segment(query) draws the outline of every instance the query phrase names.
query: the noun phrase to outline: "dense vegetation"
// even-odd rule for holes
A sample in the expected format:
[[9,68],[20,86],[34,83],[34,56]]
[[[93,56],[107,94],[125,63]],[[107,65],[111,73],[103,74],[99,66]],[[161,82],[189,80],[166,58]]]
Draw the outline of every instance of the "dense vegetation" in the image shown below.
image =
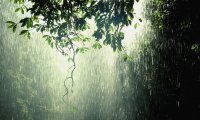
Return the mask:
[[[28,2],[24,0],[14,0],[14,3],[20,4],[20,7],[15,10],[16,12],[20,12],[23,14],[28,13],[31,15],[28,17],[26,17],[17,22],[8,21],[9,26],[14,32],[19,24],[23,27],[28,29],[22,30],[20,34],[23,35],[27,35],[30,39],[30,34],[29,32],[31,28],[33,28],[41,32],[45,32],[50,33],[44,36],[53,47],[55,43],[56,48],[62,52],[63,54],[68,55],[64,48],[70,48],[75,45],[77,41],[82,42],[86,42],[91,38],[84,37],[80,32],[90,28],[90,25],[88,19],[92,19],[95,21],[97,28],[94,32],[93,35],[98,42],[93,45],[94,48],[101,48],[100,40],[103,39],[103,43],[107,45],[111,45],[114,51],[117,49],[119,50],[123,49],[121,41],[124,39],[124,33],[121,31],[124,26],[132,25],[132,21],[135,15],[133,7],[135,0],[116,0],[112,1],[102,0],[98,1],[94,0],[42,0],[44,1],[36,0],[28,0]],[[76,48],[76,51],[84,51],[84,47]],[[140,21],[143,21],[139,18],[136,18]],[[136,0],[137,2],[140,0]],[[29,5],[25,4],[29,3]]]
[[[200,110],[199,106],[200,104],[199,94],[200,86],[199,79],[200,81],[200,53],[199,48],[200,42],[198,33],[200,25],[199,21],[200,19],[200,12],[196,1],[184,0],[178,0],[176,1],[170,0],[166,1],[154,1],[160,7],[152,7],[151,9],[159,11],[159,14],[155,13],[154,12],[152,22],[158,23],[160,27],[157,33],[158,38],[153,41],[150,45],[156,53],[154,55],[158,62],[157,61],[156,67],[158,68],[156,73],[157,78],[153,80],[153,85],[155,89],[155,94],[151,99],[151,106],[149,106],[153,109],[152,114],[157,117],[153,117],[159,119],[187,119],[196,120],[200,118],[199,114]],[[160,23],[157,22],[159,20],[156,18],[161,18]],[[159,92],[164,90],[164,93]],[[161,114],[157,114],[158,111]],[[155,45],[158,44],[159,46]]]
[[[133,101],[135,102],[129,102],[127,106],[135,106],[129,110],[134,114],[138,116],[134,119],[141,120],[145,119],[158,120],[181,120],[186,119],[195,120],[200,119],[200,101],[199,97],[200,85],[200,52],[199,48],[200,44],[199,36],[200,18],[200,14],[199,7],[197,1],[185,0],[151,0],[147,6],[146,18],[151,20],[151,28],[154,30],[148,34],[143,38],[149,40],[148,44],[141,43],[141,48],[142,48],[138,62],[130,62],[128,66],[129,66],[129,70],[132,76],[129,80],[132,90],[137,92],[132,92],[131,97],[126,99],[133,99],[133,95],[137,97]],[[139,81],[134,83],[133,80]],[[145,93],[146,97],[143,96]]]

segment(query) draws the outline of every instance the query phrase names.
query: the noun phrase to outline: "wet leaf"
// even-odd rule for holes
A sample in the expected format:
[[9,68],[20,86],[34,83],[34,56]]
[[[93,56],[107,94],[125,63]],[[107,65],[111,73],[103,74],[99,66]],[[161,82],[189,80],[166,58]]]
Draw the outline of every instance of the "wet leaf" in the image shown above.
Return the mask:
[[136,30],[137,27],[137,23],[135,23],[134,27]]
[[16,10],[15,8],[15,12],[17,12],[22,8],[17,8]]
[[28,33],[28,30],[22,30],[20,33],[20,35],[23,35]]
[[99,49],[103,47],[102,46],[100,43],[96,42],[95,45],[94,43],[92,47],[95,49]]
[[13,32],[15,32],[17,27],[17,25],[16,23],[13,27]]

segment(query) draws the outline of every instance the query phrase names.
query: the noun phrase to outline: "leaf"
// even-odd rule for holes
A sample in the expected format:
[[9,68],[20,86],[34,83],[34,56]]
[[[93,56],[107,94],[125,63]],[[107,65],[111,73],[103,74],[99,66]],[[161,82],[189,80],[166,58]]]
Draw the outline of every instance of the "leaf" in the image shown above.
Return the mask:
[[29,20],[29,18],[23,18],[25,19],[21,19],[20,22],[22,24],[21,27],[23,27],[28,24],[27,23]]
[[83,53],[87,51],[88,50],[90,49],[86,47],[79,47],[81,48],[77,48],[75,52],[78,53]]
[[[42,27],[39,27],[35,29],[37,30],[35,31],[39,32],[41,28]],[[51,32],[50,33],[51,35]]]
[[199,51],[199,45],[196,43],[192,45],[191,48],[193,50],[196,52]]
[[128,61],[133,61],[133,57],[128,55],[129,54],[125,54],[123,57],[123,58],[125,62]]
[[8,21],[5,23],[12,24],[16,24],[16,23],[12,21]]
[[132,23],[132,21],[130,20],[128,20],[128,24],[131,25]]
[[31,36],[29,31],[28,33],[27,31],[27,35],[28,39],[32,38],[29,36]]
[[52,49],[54,45],[54,44],[52,41],[50,45],[51,47]]
[[13,32],[15,32],[17,27],[17,25],[16,23],[13,27]]
[[21,13],[24,14],[24,11],[22,7],[21,9]]
[[38,28],[40,25],[41,24],[34,24],[33,28]]
[[43,35],[43,38],[49,37],[49,35]]
[[114,27],[110,25],[109,30],[110,32],[114,32]]
[[75,51],[77,54],[79,52],[79,48],[78,47]]
[[19,4],[23,4],[24,2],[24,0],[18,0]]
[[82,39],[84,43],[85,42],[89,42],[91,39],[88,37],[86,37]]
[[100,40],[102,37],[102,33],[101,35],[100,31],[95,31],[93,35],[97,40]]
[[123,57],[124,61],[127,61],[128,58],[129,57],[125,56]]
[[94,43],[92,47],[95,49],[99,49],[103,47],[102,46],[100,43],[96,42],[95,45]]
[[17,8],[16,10],[15,8],[15,12],[17,12],[22,8]]
[[20,33],[20,35],[22,35],[27,34],[28,30],[22,30]]
[[48,43],[49,44],[51,44],[52,40],[52,38],[51,37],[47,37],[46,40]]
[[43,25],[40,30],[42,33],[45,31],[45,27]]
[[10,24],[12,25],[8,26],[8,28],[13,28],[14,24]]
[[92,1],[91,4],[92,7],[96,2],[97,1]]
[[143,19],[139,18],[139,21],[142,22],[142,20]]
[[29,28],[33,27],[33,21],[30,17],[27,22],[27,28]]
[[137,23],[135,23],[134,27],[136,30],[137,27]]
[[8,28],[13,28],[13,32],[14,31],[16,30],[17,29],[13,27],[16,27],[16,23],[12,21],[7,21],[6,23],[8,24]]
[[121,32],[120,31],[119,36],[121,39],[124,39],[124,34],[125,33]]

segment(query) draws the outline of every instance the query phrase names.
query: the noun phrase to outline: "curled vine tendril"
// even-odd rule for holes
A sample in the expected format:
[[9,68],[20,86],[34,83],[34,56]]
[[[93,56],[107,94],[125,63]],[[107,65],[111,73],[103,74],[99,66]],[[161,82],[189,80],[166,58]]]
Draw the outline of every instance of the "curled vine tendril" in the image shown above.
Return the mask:
[[[64,85],[66,93],[63,95],[63,102],[65,97],[67,94],[68,96],[69,91],[67,86],[66,83],[67,80],[71,79],[71,85],[73,88],[74,84],[74,72],[76,68],[75,57],[76,59],[76,54],[74,46],[72,42],[70,42],[70,49],[72,52],[72,64],[74,64],[70,67],[69,67],[68,71],[71,70],[70,76],[67,76],[64,82]],[[73,92],[73,90],[71,89],[72,94]]]
[[[75,45],[69,37],[67,37],[69,41],[69,44],[66,49],[68,50],[64,50],[57,41],[56,44],[56,49],[61,53],[64,55],[67,55],[72,63],[72,64],[68,69],[67,71],[70,71],[70,75],[66,77],[64,81],[65,93],[63,96],[63,101],[66,101],[64,100],[65,96],[67,96],[69,93],[69,88],[67,86],[67,80],[71,80],[71,85],[73,88],[74,84],[74,72],[76,68],[75,57],[76,59],[76,52],[74,47]],[[73,91],[71,88],[71,92],[73,93]]]

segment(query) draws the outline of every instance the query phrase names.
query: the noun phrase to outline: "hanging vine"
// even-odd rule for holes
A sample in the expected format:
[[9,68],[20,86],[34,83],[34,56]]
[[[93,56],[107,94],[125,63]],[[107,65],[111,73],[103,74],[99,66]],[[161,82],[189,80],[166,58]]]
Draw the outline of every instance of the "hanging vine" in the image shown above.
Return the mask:
[[[91,41],[89,38],[79,33],[90,28],[90,23],[89,25],[88,19],[92,19],[95,21],[97,28],[92,35],[96,40],[92,46],[92,47],[97,49],[101,48],[102,44],[106,45],[110,45],[114,51],[119,50],[119,51],[123,50],[122,41],[124,38],[124,34],[122,31],[122,27],[131,25],[135,15],[133,7],[134,3],[140,0],[14,0],[12,1],[20,6],[15,9],[15,12],[19,12],[22,14],[26,14],[25,17],[16,22],[11,21],[7,21],[9,27],[15,32],[19,24],[25,30],[21,30],[20,35],[27,36],[30,40],[31,36],[30,31],[33,29],[46,35],[43,36],[50,45],[52,47],[56,46],[56,49],[64,55],[68,56],[70,61],[74,64],[69,68],[71,74],[66,79],[64,83],[66,93],[63,97],[68,94],[68,89],[66,83],[67,80],[71,79],[72,85],[73,87],[74,83],[74,79],[73,77],[76,66],[75,61],[75,56],[77,53],[86,51],[90,48],[85,47],[84,43]],[[78,43],[83,43],[83,45],[79,46],[75,45]],[[140,21],[141,23],[141,19],[136,17]]]

